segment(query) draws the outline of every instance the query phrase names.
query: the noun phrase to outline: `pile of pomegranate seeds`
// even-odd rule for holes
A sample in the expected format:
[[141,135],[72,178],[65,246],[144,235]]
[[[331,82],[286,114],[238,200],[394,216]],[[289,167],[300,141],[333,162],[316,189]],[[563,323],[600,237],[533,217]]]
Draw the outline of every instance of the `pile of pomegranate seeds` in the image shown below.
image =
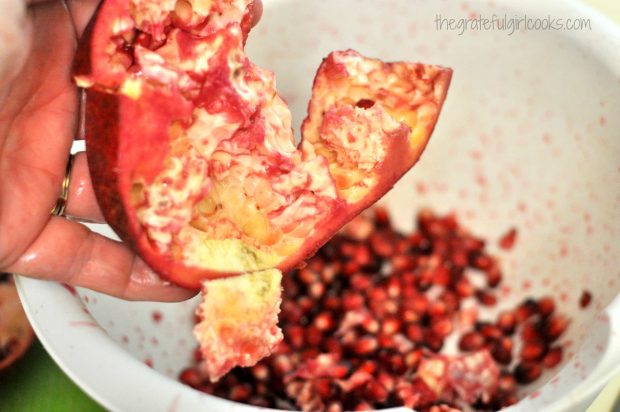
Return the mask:
[[[527,299],[515,308],[499,312],[494,321],[478,320],[478,307],[497,305],[495,290],[503,278],[497,259],[487,253],[484,242],[464,230],[453,215],[438,217],[426,209],[418,214],[416,232],[407,235],[394,231],[385,209],[376,208],[373,216],[358,217],[308,261],[307,266],[284,276],[284,294],[280,319],[285,339],[272,355],[250,368],[237,368],[216,383],[210,383],[197,366],[181,372],[181,381],[209,394],[258,406],[309,411],[369,410],[400,406],[435,412],[466,409],[496,410],[516,402],[517,385],[531,383],[540,377],[544,368],[553,368],[562,361],[563,352],[558,340],[569,324],[568,318],[558,313],[552,298]],[[456,340],[460,354],[440,354],[450,337]],[[502,248],[511,248],[516,236],[516,230],[500,241]]]

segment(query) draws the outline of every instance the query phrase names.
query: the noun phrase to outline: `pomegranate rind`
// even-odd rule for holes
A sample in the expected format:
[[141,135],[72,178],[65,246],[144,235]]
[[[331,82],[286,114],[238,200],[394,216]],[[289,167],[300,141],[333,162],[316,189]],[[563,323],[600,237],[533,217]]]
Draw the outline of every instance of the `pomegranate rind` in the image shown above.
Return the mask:
[[4,274],[0,274],[0,276],[8,276],[8,280],[0,281],[0,371],[7,368],[24,355],[27,350],[31,345],[35,336],[21,304],[15,285],[10,275]]
[[224,279],[213,280],[204,282],[202,291],[204,300],[197,309],[197,314],[200,320],[192,331],[199,342],[203,359],[201,370],[213,382],[217,381],[231,369],[237,366],[247,367],[255,365],[261,359],[269,355],[283,339],[282,330],[277,326],[281,300],[281,286],[282,275],[280,271],[273,269]]

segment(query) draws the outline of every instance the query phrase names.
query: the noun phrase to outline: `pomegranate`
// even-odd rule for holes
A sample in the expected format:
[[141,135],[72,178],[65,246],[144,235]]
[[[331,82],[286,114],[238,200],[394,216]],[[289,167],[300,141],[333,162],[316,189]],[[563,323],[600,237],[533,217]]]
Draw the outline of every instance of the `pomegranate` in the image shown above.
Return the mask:
[[204,360],[201,364],[204,374],[214,382],[235,366],[253,366],[262,358],[271,354],[272,350],[282,339],[282,331],[277,327],[281,298],[281,274],[278,270],[272,269],[259,272],[205,282],[203,289],[204,300],[196,311],[200,320],[194,328],[194,335],[200,343],[202,356]]
[[33,342],[34,338],[34,333],[23,310],[11,275],[6,273],[0,273],[0,371],[6,368],[12,364],[23,355]]
[[295,147],[289,109],[275,89],[274,74],[253,64],[244,54],[244,43],[251,25],[253,0],[108,0],[103,2],[80,43],[75,62],[75,82],[86,90],[86,140],[88,160],[97,199],[109,224],[160,275],[184,287],[197,288],[203,280],[275,268],[285,271],[295,267],[330,238],[344,224],[381,197],[417,161],[434,128],[450,82],[451,69],[412,63],[386,63],[362,56],[351,50],[334,52],[325,59],[318,70],[300,145]]

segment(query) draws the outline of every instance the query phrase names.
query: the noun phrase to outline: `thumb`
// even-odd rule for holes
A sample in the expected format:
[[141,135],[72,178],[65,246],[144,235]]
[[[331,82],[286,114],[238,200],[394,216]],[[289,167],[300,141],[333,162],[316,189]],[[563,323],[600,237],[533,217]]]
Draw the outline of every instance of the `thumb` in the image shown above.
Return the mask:
[[24,65],[30,49],[32,34],[32,28],[30,20],[28,17],[26,3],[22,0],[2,0],[0,3],[0,103],[8,93],[11,83],[15,78]]

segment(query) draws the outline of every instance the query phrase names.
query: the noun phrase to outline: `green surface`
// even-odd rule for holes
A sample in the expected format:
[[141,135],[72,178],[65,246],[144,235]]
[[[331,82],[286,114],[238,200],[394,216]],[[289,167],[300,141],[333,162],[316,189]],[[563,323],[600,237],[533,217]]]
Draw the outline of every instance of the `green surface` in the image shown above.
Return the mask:
[[36,341],[23,358],[6,371],[0,372],[0,411],[21,412],[98,412],[105,410],[85,394],[64,374],[50,357],[39,342]]

